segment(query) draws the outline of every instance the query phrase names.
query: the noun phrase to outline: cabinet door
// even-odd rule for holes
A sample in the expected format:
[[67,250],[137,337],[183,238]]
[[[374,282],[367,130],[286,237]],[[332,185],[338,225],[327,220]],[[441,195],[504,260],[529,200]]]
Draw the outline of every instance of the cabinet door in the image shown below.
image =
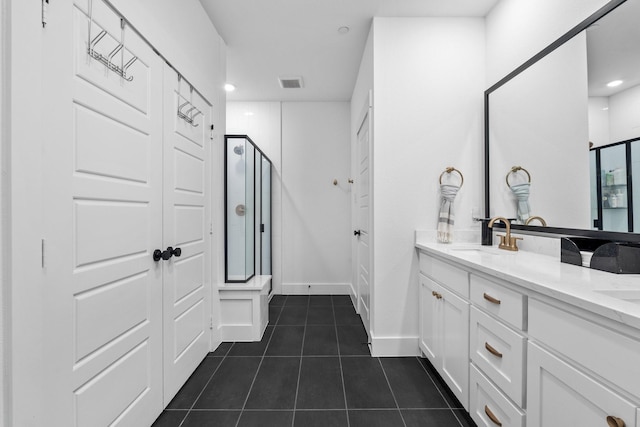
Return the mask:
[[528,376],[527,380],[528,422],[528,427],[568,426],[597,427],[607,425],[607,417],[611,416],[622,419],[627,426],[636,425],[636,408],[630,403],[590,377],[579,371],[570,365],[530,342],[528,346]]
[[439,354],[438,343],[440,339],[439,327],[437,319],[441,317],[441,305],[439,300],[436,296],[438,291],[435,289],[440,289],[439,285],[422,275],[420,275],[420,348],[426,356],[436,368],[439,364],[437,360]]
[[468,410],[469,358],[469,303],[442,287],[441,286],[437,292],[443,296],[438,300],[440,305],[441,338],[440,345],[442,361],[441,374],[464,408]]

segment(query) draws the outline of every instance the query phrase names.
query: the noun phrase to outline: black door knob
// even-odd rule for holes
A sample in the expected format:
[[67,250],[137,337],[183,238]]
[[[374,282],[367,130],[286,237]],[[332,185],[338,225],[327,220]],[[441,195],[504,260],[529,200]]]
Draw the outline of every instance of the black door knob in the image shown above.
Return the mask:
[[167,250],[163,251],[162,254],[162,259],[165,260],[165,261],[170,259],[173,255],[173,249],[172,247],[168,247]]
[[162,257],[163,252],[159,249],[155,249],[152,256],[153,256],[153,260],[156,262],[163,258]]
[[[171,253],[176,257],[180,257],[181,255],[181,248],[177,247],[173,249],[172,248]],[[170,247],[166,249],[169,250],[170,248]]]
[[359,230],[355,230],[354,232],[354,236],[359,236],[361,235],[361,231]]

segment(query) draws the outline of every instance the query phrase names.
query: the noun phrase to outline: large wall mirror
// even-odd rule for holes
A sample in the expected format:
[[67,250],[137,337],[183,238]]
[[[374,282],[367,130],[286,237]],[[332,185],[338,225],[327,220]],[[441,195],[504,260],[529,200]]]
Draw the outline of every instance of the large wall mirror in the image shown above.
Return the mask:
[[[497,215],[515,219],[513,228],[529,232],[588,236],[640,242],[640,223],[634,225],[632,196],[640,190],[640,158],[630,141],[640,139],[640,26],[637,22],[640,12],[640,0],[613,0],[485,92],[485,215],[489,217]],[[605,153],[605,146],[630,146],[626,155],[616,156],[611,149]],[[640,208],[640,194],[635,201],[636,218]],[[526,224],[527,217],[541,217],[544,221],[536,220]],[[613,222],[616,217],[624,218],[624,225]],[[635,149],[640,152],[640,145],[635,144]],[[600,162],[596,164],[596,151]],[[610,82],[622,81],[616,85]]]

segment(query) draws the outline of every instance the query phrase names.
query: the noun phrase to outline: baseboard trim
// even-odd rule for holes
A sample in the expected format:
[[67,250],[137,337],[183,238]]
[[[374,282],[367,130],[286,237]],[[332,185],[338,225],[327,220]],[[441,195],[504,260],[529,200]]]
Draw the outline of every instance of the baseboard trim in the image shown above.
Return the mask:
[[352,295],[352,287],[350,283],[282,283],[282,294],[285,295]]
[[371,352],[373,357],[405,357],[420,356],[419,341],[419,336],[401,337],[378,337],[371,333]]

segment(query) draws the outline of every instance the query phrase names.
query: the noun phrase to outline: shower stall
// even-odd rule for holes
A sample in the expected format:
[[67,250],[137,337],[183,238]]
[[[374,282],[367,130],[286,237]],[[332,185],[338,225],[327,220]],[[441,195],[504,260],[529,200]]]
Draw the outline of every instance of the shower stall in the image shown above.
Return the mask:
[[272,163],[247,135],[225,135],[225,283],[244,283],[250,280],[256,275],[271,275],[271,185]]

